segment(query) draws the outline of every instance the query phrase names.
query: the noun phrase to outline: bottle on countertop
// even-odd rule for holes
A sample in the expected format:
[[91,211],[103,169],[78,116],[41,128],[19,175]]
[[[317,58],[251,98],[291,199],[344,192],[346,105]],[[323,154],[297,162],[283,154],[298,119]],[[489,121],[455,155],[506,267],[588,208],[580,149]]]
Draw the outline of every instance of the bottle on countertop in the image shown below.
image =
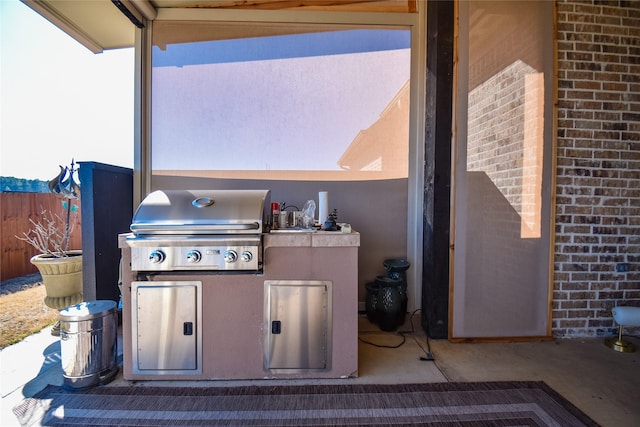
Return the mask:
[[271,202],[271,227],[272,229],[276,229],[278,228],[279,218],[280,207],[279,203],[275,202]]

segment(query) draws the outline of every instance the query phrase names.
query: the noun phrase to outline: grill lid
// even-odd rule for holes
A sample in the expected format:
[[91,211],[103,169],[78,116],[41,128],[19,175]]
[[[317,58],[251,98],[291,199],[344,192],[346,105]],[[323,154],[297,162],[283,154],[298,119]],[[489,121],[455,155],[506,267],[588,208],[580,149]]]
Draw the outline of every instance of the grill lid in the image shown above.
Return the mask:
[[267,224],[266,217],[270,203],[270,190],[157,190],[146,196],[139,206],[134,215],[130,229],[136,236],[174,234],[178,235],[213,234],[258,234],[264,231],[263,227]]

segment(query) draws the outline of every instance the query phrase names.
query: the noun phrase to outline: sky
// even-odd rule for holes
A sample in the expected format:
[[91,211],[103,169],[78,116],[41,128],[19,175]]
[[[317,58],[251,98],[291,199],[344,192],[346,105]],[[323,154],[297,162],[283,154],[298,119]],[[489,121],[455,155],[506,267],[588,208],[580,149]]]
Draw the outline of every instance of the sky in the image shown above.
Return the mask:
[[134,90],[134,52],[132,48],[106,51],[100,54],[94,54],[18,0],[0,0],[0,176],[48,180],[56,176],[59,171],[58,165],[68,165],[73,157],[77,161],[93,161],[129,168],[133,168]]

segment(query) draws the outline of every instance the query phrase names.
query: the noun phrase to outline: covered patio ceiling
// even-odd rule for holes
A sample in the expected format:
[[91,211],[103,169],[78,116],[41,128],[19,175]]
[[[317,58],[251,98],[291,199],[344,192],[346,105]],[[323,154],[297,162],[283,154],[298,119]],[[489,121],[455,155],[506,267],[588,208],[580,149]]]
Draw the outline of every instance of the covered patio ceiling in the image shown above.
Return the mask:
[[20,0],[93,52],[99,53],[105,50],[132,47],[135,41],[135,28],[144,26],[144,20],[154,20],[159,9],[184,8],[210,9],[212,8],[229,9],[280,10],[370,12],[416,13],[419,0],[94,0],[88,1],[66,0]]

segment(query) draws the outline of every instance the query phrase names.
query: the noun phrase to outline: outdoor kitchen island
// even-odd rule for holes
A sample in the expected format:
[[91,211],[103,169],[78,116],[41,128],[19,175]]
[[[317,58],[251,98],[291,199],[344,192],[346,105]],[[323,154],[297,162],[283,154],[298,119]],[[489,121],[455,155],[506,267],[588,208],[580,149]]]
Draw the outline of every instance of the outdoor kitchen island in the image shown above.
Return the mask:
[[131,249],[126,242],[127,234],[118,236],[122,254],[123,344],[123,375],[126,380],[185,380],[299,378],[345,378],[358,376],[358,333],[357,329],[358,251],[361,236],[356,232],[347,233],[322,231],[264,233],[263,268],[261,272],[176,271],[151,273],[134,271],[131,267]]

